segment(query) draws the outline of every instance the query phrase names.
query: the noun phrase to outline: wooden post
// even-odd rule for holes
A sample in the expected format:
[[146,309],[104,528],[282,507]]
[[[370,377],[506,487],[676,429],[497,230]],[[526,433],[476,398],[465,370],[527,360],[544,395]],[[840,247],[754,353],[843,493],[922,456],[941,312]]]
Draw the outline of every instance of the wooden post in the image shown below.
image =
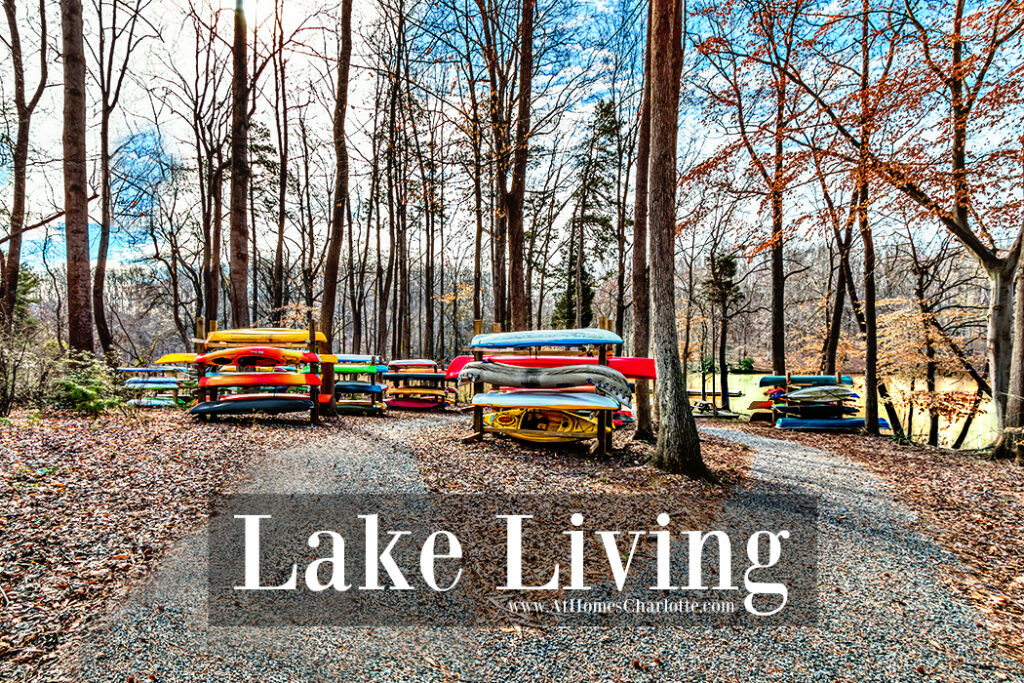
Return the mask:
[[[602,410],[598,414],[598,433],[596,446],[592,452],[602,456],[607,455],[610,444],[610,429],[609,431],[611,416],[610,411]],[[608,366],[607,346],[601,345],[598,350],[598,365]]]
[[[473,433],[467,437],[463,439],[463,443],[467,443],[475,441],[482,441],[484,436],[483,425],[483,406],[473,405],[473,418],[472,425]],[[482,382],[476,381],[472,383],[472,395],[474,396],[484,391],[484,386]],[[480,362],[483,358],[483,351],[474,349],[472,353],[475,361]]]
[[[205,317],[201,316],[197,316],[195,326],[195,335],[197,340],[201,339],[205,340],[207,336]],[[203,348],[201,342],[195,341],[194,349],[197,354],[202,353]]]
[[483,319],[474,319],[473,330],[474,335],[482,334],[483,326]]
[[500,322],[493,322],[492,325],[492,332],[495,333],[499,333],[502,331]]

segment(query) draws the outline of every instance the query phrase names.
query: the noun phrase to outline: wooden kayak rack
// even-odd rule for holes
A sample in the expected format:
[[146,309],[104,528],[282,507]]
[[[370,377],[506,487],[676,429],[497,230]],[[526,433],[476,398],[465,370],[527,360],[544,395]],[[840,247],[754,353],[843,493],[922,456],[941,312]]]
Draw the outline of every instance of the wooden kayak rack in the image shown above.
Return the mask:
[[[598,435],[590,451],[593,455],[607,455],[612,449],[612,410],[599,410],[597,415],[598,425]],[[472,433],[462,438],[462,443],[482,442],[486,433],[508,433],[508,430],[490,427],[484,424],[484,406],[473,405]],[[534,347],[507,349],[501,352],[505,355],[540,355],[539,350],[544,349],[543,355],[560,356],[558,355],[572,356],[581,355],[575,348],[538,346]],[[592,356],[596,345],[597,364],[608,366],[609,350],[614,348],[614,344],[586,345],[588,353],[581,354]],[[486,354],[483,349],[470,347],[469,350],[475,362],[481,362]],[[602,316],[599,320],[598,329],[612,331],[612,320]],[[472,382],[472,396],[485,392],[486,388],[484,382]],[[478,319],[474,321],[474,336],[482,333],[483,321]],[[539,430],[516,430],[522,433],[551,436],[551,433]],[[492,333],[502,333],[501,324],[496,322],[492,326]],[[571,432],[557,434],[572,437],[578,434]],[[586,433],[581,433],[582,438],[594,438]]]
[[[291,342],[254,339],[236,342],[209,341],[209,337],[219,330],[217,320],[208,321],[202,316],[196,316],[196,336],[192,340],[195,345],[195,353],[201,354],[213,349],[222,348],[237,348],[260,345],[280,348],[305,350],[317,354],[330,354],[330,348],[325,336],[319,332],[317,321],[310,315],[308,319],[308,333],[304,340]],[[310,423],[316,425],[322,415],[337,416],[337,410],[334,400],[334,363],[310,363],[311,374],[321,375],[321,387],[309,387],[310,398],[315,406],[310,412]],[[321,404],[320,395],[322,387],[328,387],[331,400]],[[197,397],[200,402],[205,402],[208,396],[205,388],[199,388]],[[198,379],[202,378],[206,372],[204,366],[197,366]]]

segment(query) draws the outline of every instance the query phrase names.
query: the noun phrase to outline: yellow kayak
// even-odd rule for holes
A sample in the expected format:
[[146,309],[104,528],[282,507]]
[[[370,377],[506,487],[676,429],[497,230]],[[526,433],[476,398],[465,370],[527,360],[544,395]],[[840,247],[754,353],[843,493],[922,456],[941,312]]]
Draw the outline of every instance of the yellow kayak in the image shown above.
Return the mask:
[[[250,328],[247,329],[219,330],[209,333],[205,343],[230,343],[263,344],[272,345],[276,343],[307,343],[309,339],[309,330],[301,330],[278,328]],[[315,336],[316,342],[327,342],[326,334],[318,331]]]
[[596,438],[598,431],[598,420],[571,411],[523,409],[510,409],[484,415],[484,423],[490,430],[506,434],[520,440],[541,443],[565,443]]
[[450,393],[443,389],[439,389],[424,387],[394,387],[386,389],[389,396],[418,396],[444,398]]
[[156,360],[154,364],[192,364],[197,354],[189,353],[169,353]]

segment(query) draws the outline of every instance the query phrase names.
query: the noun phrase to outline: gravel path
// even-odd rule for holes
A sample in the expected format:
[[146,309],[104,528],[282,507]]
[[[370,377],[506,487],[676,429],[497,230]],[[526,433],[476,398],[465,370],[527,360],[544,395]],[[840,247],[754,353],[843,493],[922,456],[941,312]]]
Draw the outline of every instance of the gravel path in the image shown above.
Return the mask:
[[[768,681],[1018,680],[1020,668],[998,658],[971,611],[953,599],[937,578],[938,567],[954,560],[912,530],[913,514],[890,498],[881,483],[849,461],[808,447],[730,430],[708,428],[706,432],[745,444],[756,450],[752,471],[755,491],[787,487],[821,496],[820,535],[822,613],[819,627],[758,629],[656,628],[557,629],[527,634],[465,629],[395,628],[211,628],[205,625],[205,548],[201,534],[184,540],[159,573],[94,635],[80,653],[75,680],[146,680],[152,674],[157,681],[371,681],[444,680],[589,681],[593,680]],[[433,417],[367,422],[350,440],[289,452],[262,461],[252,476],[248,492],[424,491],[415,460],[399,442],[407,431],[457,417]]]

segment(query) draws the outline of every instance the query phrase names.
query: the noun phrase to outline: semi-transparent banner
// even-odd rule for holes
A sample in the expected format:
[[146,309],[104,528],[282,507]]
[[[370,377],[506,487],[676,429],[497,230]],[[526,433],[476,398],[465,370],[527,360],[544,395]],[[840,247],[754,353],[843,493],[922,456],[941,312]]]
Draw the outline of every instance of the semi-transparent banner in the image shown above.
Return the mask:
[[479,495],[239,495],[213,501],[209,538],[208,619],[215,626],[331,625],[524,626],[709,626],[812,625],[817,620],[817,499],[801,495],[741,491],[725,501],[658,495],[515,496]]

